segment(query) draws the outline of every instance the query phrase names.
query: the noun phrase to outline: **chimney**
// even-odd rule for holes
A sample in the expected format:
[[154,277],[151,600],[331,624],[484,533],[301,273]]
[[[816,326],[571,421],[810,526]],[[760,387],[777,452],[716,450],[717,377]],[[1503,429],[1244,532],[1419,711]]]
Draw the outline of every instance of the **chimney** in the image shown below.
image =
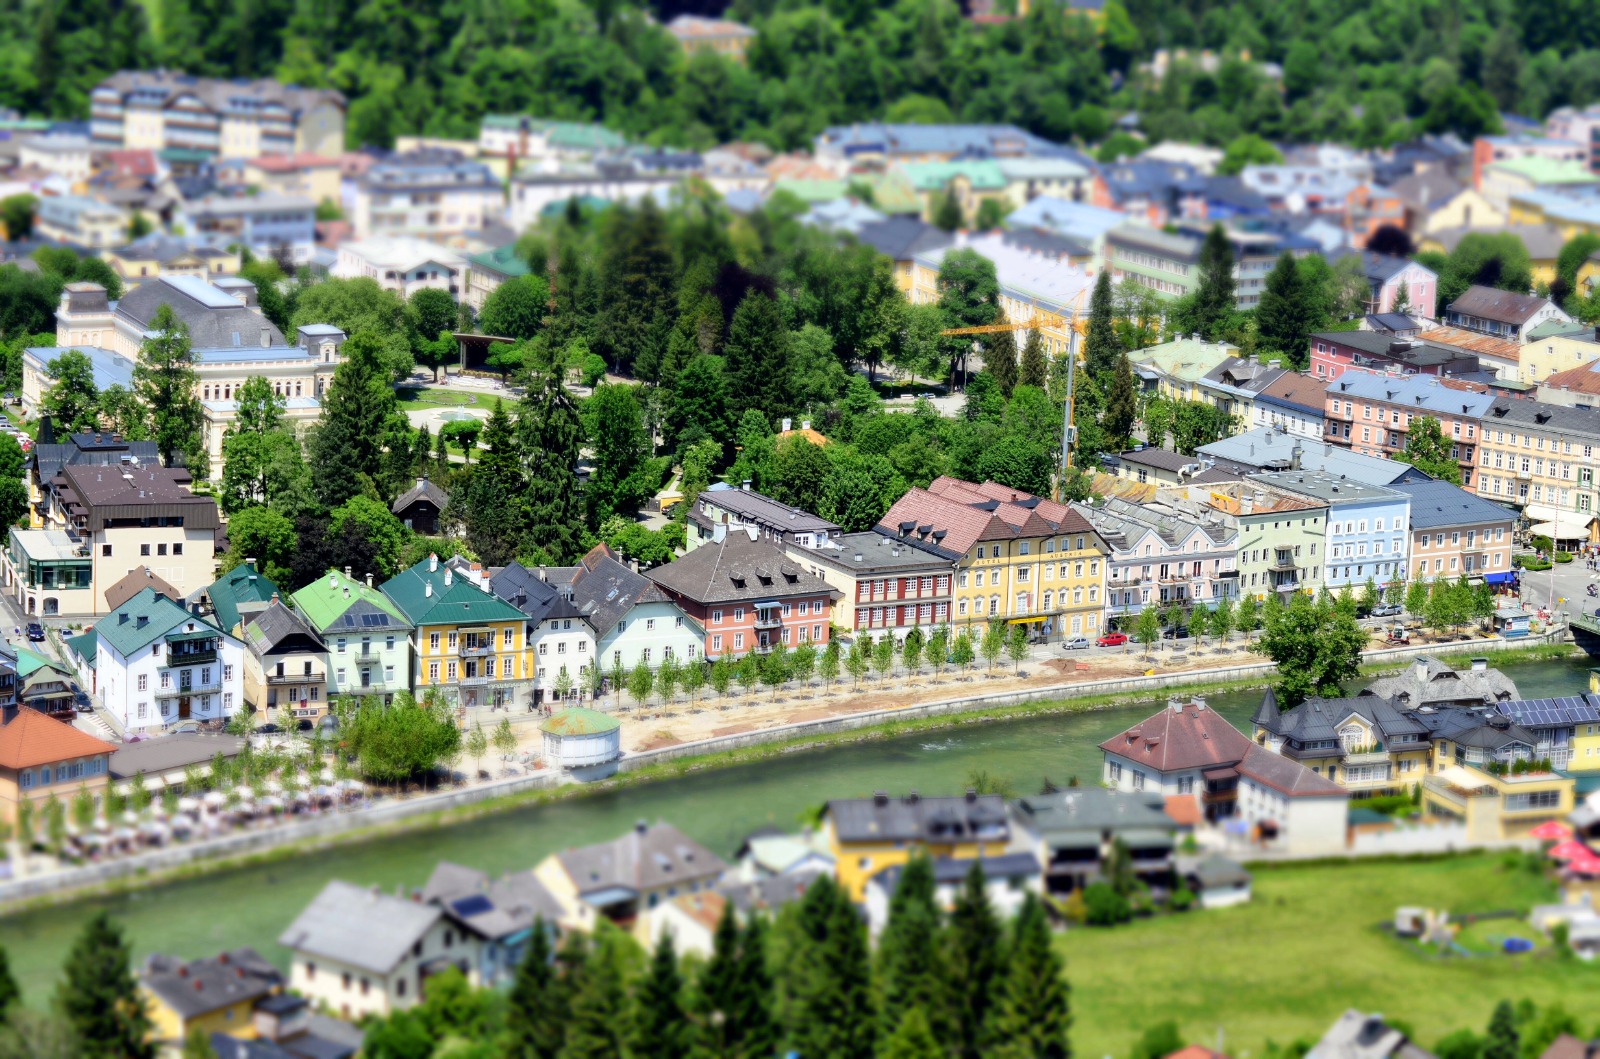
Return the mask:
[[547,568],[542,565],[539,567],[538,574],[539,580],[546,583],[548,579],[547,572]]
[[343,569],[345,579],[347,580],[351,579],[352,573],[352,567],[346,564]]
[[330,589],[336,589],[338,586],[338,577],[336,572],[330,570],[329,577],[329,582],[328,582]]
[[269,348],[271,343],[270,328],[263,326],[260,330],[260,344],[262,348]]
[[636,821],[634,829],[635,829],[636,833],[643,835],[648,831],[648,822],[642,818]]
[[875,791],[873,795],[873,804],[880,807],[885,806],[889,803],[889,797],[886,791]]
[[632,572],[638,573],[638,561],[635,557],[629,560],[629,566]]
[[792,419],[788,417],[784,417],[781,421],[781,430],[785,433],[789,432],[792,428]]
[[373,586],[373,574],[369,571],[366,575],[365,580],[366,585],[370,590]]
[[278,592],[274,591],[271,596],[270,604],[276,604],[280,602],[280,597]]
[[453,583],[453,572],[450,568],[446,568],[443,581],[445,587],[450,587]]
[[1472,672],[1482,672],[1487,670],[1488,666],[1488,659],[1485,657],[1473,657],[1470,661],[1470,668]]
[[[811,420],[807,419],[802,420],[802,430],[811,430]],[[1597,330],[1600,330],[1600,327],[1597,327]]]
[[436,553],[430,553],[429,558],[429,572],[436,572],[438,567],[438,558]]
[[752,480],[748,479],[744,479],[741,486],[742,491],[747,492],[751,491]]
[[425,598],[433,596],[433,588],[431,582],[425,582]]

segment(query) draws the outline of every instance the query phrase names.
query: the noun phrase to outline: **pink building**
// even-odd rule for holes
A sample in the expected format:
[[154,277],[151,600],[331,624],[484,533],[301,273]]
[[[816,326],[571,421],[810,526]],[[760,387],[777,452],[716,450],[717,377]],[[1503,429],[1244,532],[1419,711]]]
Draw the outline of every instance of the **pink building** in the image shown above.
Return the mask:
[[1481,369],[1477,356],[1448,347],[1373,331],[1313,333],[1310,337],[1310,372],[1315,379],[1326,381],[1336,380],[1347,370],[1352,369],[1383,373],[1389,372],[1438,376],[1454,376],[1474,374]]

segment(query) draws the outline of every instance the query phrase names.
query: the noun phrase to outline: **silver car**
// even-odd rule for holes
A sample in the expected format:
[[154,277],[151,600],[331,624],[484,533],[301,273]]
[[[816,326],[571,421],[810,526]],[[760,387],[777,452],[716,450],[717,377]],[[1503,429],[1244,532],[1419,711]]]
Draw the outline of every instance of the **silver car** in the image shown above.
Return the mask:
[[1075,650],[1088,649],[1091,645],[1089,639],[1083,636],[1075,636],[1063,640],[1061,645],[1062,649],[1068,651]]

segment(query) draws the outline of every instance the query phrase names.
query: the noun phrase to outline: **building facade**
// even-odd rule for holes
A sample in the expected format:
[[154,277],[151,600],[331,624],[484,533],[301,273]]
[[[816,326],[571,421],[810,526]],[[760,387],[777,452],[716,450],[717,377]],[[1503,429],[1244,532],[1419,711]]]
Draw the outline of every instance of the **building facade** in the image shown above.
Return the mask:
[[1482,577],[1492,584],[1510,579],[1515,516],[1508,508],[1477,497],[1445,481],[1396,484],[1396,489],[1410,496],[1410,579],[1421,581]]
[[[467,707],[487,706],[496,709],[526,706],[531,699],[531,674],[527,652],[527,620],[520,611],[431,556],[381,585],[381,590],[413,626],[411,647],[414,663],[409,683],[418,697],[436,690],[448,701]],[[332,657],[337,666],[337,636]]]
[[121,71],[97,85],[90,96],[90,132],[98,149],[193,150],[211,158],[254,158],[262,155],[304,152],[335,155],[344,151],[345,99],[337,91],[303,88],[268,80],[245,81],[204,78],[168,71]]
[[97,622],[96,687],[115,726],[129,734],[154,734],[190,721],[224,721],[240,709],[244,649],[242,643],[205,619],[189,613],[183,606],[147,588],[114,612]]
[[1327,440],[1362,454],[1389,459],[1405,451],[1412,420],[1423,415],[1435,419],[1459,466],[1463,487],[1473,489],[1476,477],[1477,453],[1482,417],[1495,400],[1484,385],[1428,376],[1401,376],[1352,371],[1345,373],[1327,387],[1325,416]]
[[1314,472],[1287,472],[1250,475],[1246,484],[1261,484],[1312,502],[1327,509],[1322,584],[1334,592],[1346,586],[1359,590],[1370,579],[1380,587],[1406,579],[1409,538],[1409,496],[1397,489],[1365,484]]
[[351,219],[358,238],[407,236],[425,239],[438,239],[478,230],[501,219],[505,210],[505,191],[488,166],[451,149],[421,148],[394,156],[371,167],[357,183]]
[[[1488,408],[1482,423],[1477,494],[1489,500],[1519,506],[1531,521],[1587,526],[1597,511],[1593,456],[1600,445],[1600,411],[1567,407],[1501,397]],[[1564,538],[1578,534],[1563,532]]]
[[786,549],[788,556],[837,592],[829,619],[833,625],[876,639],[888,634],[902,644],[907,633],[917,628],[925,635],[938,625],[950,623],[955,569],[950,561],[907,545],[881,533],[869,532],[841,535],[826,545],[806,547],[790,544]]
[[331,570],[290,597],[296,611],[322,640],[326,650],[326,701],[345,695],[380,695],[388,702],[396,692],[410,689],[413,670],[413,627],[396,604],[366,581],[350,577],[349,571]]

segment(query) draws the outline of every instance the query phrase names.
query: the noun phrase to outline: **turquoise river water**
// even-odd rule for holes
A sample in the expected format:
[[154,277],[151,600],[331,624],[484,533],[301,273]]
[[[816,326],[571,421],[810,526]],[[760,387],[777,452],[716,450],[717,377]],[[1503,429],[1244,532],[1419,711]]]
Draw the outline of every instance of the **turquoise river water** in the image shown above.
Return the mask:
[[[267,865],[227,870],[118,895],[0,918],[0,942],[9,952],[13,973],[33,1002],[41,1002],[55,983],[62,960],[89,908],[108,907],[128,932],[136,959],[156,950],[189,959],[247,943],[279,963],[287,955],[275,944],[279,934],[330,878],[393,887],[421,885],[437,861],[447,859],[495,873],[529,868],[550,851],[611,837],[641,819],[668,820],[721,855],[730,856],[744,835],[765,824],[793,827],[807,809],[833,798],[917,789],[925,794],[957,792],[975,768],[1011,783],[1020,794],[1037,790],[1045,776],[1062,785],[1072,776],[1095,783],[1100,769],[1098,744],[1157,708],[1155,702],[1088,713],[979,724],[810,752],[498,813],[422,832],[348,844]],[[1589,659],[1505,666],[1525,698],[1578,693],[1586,688]],[[1209,701],[1223,716],[1244,729],[1260,692],[1215,696]]]

